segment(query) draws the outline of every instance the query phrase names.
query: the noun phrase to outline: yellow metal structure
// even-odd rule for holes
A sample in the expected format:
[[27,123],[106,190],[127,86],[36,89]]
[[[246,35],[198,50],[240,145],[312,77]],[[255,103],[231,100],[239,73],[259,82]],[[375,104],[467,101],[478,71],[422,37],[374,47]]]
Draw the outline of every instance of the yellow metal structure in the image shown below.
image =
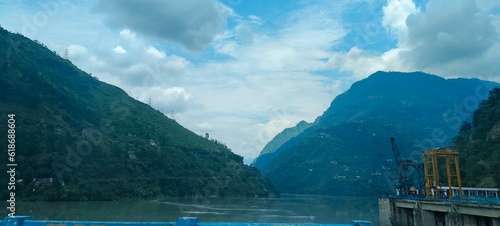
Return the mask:
[[[441,196],[438,186],[441,186],[439,178],[439,170],[438,157],[444,157],[446,160],[446,168],[447,182],[448,190],[447,195],[450,199],[453,195],[452,186],[455,186],[455,183],[451,180],[454,179],[459,190],[459,196],[462,196],[462,191],[460,173],[459,163],[458,156],[458,152],[453,151],[450,149],[440,149],[436,148],[427,151],[423,153],[424,165],[424,172],[426,193],[426,197],[435,197],[437,198]],[[451,163],[452,161],[455,165],[454,174],[452,174]]]

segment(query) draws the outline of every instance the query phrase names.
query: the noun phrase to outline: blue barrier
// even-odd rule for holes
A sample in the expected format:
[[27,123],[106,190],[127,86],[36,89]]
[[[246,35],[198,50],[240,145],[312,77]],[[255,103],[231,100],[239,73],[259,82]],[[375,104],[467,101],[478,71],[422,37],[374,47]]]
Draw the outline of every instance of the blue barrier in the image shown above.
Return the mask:
[[350,224],[322,224],[300,223],[256,223],[234,222],[198,222],[198,217],[182,217],[178,218],[177,222],[126,222],[104,221],[72,221],[50,220],[31,220],[31,216],[16,216],[12,217],[6,217],[0,222],[0,226],[280,226],[284,225],[295,226],[363,226],[372,226],[371,221],[355,220],[351,220]]
[[363,220],[351,220],[350,225],[351,226],[372,226],[372,222]]

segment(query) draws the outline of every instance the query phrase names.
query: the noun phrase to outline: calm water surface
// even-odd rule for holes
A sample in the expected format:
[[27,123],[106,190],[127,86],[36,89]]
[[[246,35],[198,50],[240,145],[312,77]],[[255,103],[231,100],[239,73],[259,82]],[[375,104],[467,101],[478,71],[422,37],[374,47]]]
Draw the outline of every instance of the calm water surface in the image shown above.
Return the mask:
[[179,216],[193,216],[198,217],[199,221],[208,222],[265,222],[276,223],[280,222],[287,223],[348,223],[352,219],[371,220],[375,225],[379,225],[378,201],[376,197],[335,197],[313,196],[283,195],[279,198],[257,199],[246,198],[228,199],[198,199],[192,198],[149,201],[130,201],[96,202],[17,202],[17,215],[29,215],[34,219],[53,220],[81,220],[104,221],[176,221]]

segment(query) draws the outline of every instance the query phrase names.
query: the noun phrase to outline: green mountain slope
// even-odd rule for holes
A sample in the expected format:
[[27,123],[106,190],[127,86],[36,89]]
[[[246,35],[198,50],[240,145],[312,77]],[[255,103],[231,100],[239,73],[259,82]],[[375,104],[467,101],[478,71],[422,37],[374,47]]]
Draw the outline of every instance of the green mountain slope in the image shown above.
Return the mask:
[[300,134],[311,126],[312,124],[308,123],[305,121],[301,121],[293,127],[284,129],[284,130],[275,136],[272,140],[268,142],[260,153],[258,158],[251,164],[258,168],[261,168],[265,166],[279,153],[275,153],[280,147],[291,139]]
[[421,152],[433,147],[449,146],[451,140],[456,134],[462,122],[470,119],[481,100],[487,97],[488,91],[500,84],[473,79],[444,79],[440,77],[419,72],[410,73],[388,72],[378,72],[365,79],[354,83],[350,89],[336,98],[322,116],[318,117],[312,126],[284,144],[276,152],[276,156],[260,169],[280,191],[284,192],[341,195],[360,195],[391,191],[395,177],[395,163],[389,138],[395,136],[404,158],[421,159]]
[[[258,170],[242,164],[242,157],[233,153],[225,146],[198,136],[149,106],[131,98],[121,89],[99,81],[60,57],[39,43],[0,28],[0,129],[0,137],[7,137],[7,114],[15,114],[17,178],[16,195],[19,199],[40,200],[112,200],[122,198],[149,198],[165,196],[190,196],[201,197],[224,196],[267,196],[275,193],[271,185],[262,178]],[[8,156],[3,156],[0,163],[5,167]],[[1,183],[6,184],[9,178],[2,177]],[[4,188],[2,196],[6,198],[7,192]],[[1,146],[7,146],[4,139]]]
[[478,110],[474,114],[472,123],[466,122],[463,124],[458,135],[454,138],[454,149],[460,153],[460,160],[463,186],[476,187],[500,187],[500,89],[495,89],[490,92],[490,96],[486,101],[482,102]]

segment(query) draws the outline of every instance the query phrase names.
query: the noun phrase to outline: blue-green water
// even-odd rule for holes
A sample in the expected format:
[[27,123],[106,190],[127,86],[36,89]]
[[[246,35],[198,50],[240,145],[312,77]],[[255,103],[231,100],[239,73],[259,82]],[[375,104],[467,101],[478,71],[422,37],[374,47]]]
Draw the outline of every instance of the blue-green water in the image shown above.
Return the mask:
[[113,221],[176,221],[179,216],[195,216],[204,222],[255,222],[286,223],[330,223],[347,224],[351,219],[370,220],[376,225],[380,224],[377,198],[355,197],[334,197],[316,196],[282,195],[282,197],[265,199],[257,198],[210,199],[200,198],[173,199],[150,201],[125,201],[103,202],[20,202],[16,203],[17,209],[16,215],[30,215],[33,219],[54,220],[78,220]]

